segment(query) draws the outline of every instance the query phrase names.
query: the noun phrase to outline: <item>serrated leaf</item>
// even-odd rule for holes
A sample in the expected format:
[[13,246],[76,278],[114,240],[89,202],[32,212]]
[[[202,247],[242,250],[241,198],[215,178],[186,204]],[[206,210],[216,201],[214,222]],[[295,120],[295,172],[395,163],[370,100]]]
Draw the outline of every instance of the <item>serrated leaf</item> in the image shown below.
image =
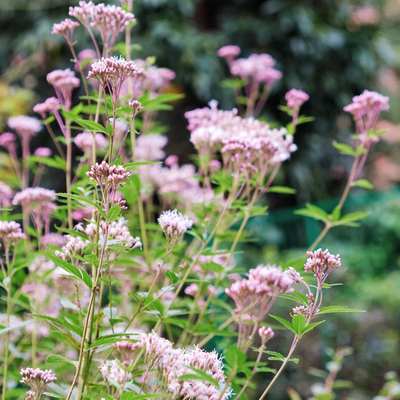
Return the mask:
[[270,317],[274,319],[280,323],[285,327],[294,333],[297,334],[296,330],[294,328],[290,322],[280,317],[270,314],[269,315]]

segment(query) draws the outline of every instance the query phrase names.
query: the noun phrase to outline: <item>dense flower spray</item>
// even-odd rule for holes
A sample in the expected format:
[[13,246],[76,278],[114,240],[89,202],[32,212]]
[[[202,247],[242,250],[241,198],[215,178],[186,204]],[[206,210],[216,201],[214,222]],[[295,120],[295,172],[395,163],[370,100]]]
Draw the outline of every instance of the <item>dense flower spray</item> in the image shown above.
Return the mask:
[[22,377],[21,382],[28,385],[32,389],[27,392],[27,399],[32,400],[39,400],[43,394],[47,384],[53,382],[57,379],[54,373],[50,370],[42,370],[38,368],[35,369],[31,368],[27,368],[25,369],[21,369],[20,373]]

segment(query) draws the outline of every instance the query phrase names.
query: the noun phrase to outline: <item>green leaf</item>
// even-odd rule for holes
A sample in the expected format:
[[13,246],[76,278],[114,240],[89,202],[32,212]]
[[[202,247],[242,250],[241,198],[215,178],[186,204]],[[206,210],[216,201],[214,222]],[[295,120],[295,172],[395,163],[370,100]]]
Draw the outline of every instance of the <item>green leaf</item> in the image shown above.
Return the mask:
[[105,134],[108,134],[107,130],[104,127],[104,126],[94,121],[90,120],[85,120],[75,115],[74,113],[66,111],[67,110],[62,110],[62,113],[65,119],[75,122],[86,130],[90,132],[101,132]]
[[36,314],[32,314],[32,317],[42,319],[53,324],[61,326],[75,333],[80,336],[82,336],[83,331],[80,327],[73,325],[66,320],[66,319],[50,317],[45,315]]
[[295,194],[296,192],[296,190],[292,188],[283,186],[271,186],[268,190],[268,192],[274,193],[291,194]]
[[324,321],[320,321],[318,322],[312,323],[308,325],[302,329],[301,334],[305,334],[305,333],[310,331],[316,327],[317,326],[325,322],[325,319]]
[[360,187],[365,189],[370,190],[374,189],[374,187],[372,183],[365,179],[361,179],[354,181],[352,184],[352,186]]
[[165,276],[174,284],[178,282],[179,280],[179,278],[175,272],[168,270],[167,269],[164,273]]
[[162,162],[132,162],[124,165],[124,168],[127,169],[132,168],[138,166],[149,165],[153,165],[162,164]]
[[43,157],[33,156],[29,157],[29,163],[33,163],[34,162],[46,165],[53,168],[64,170],[66,169],[66,162],[61,157],[56,155],[57,156],[51,157]]
[[341,154],[355,156],[356,154],[356,150],[349,145],[343,143],[339,143],[335,141],[333,141],[332,144],[339,152]]
[[280,353],[274,351],[264,350],[263,353],[268,354],[274,357],[279,359],[279,360],[283,361],[285,360],[285,356]]
[[31,318],[30,320],[26,320],[9,327],[5,328],[0,330],[0,336],[6,333],[15,329],[19,329],[33,322],[34,322]]
[[307,322],[307,320],[303,315],[299,313],[300,314],[295,315],[292,320],[292,324],[293,328],[298,336],[299,336],[303,333],[302,332],[306,326]]
[[325,211],[320,208],[309,203],[306,203],[306,209],[302,209],[294,211],[295,214],[300,215],[306,216],[319,220],[326,222],[328,221],[328,215]]
[[361,220],[367,217],[372,213],[368,212],[354,212],[356,213],[352,213],[342,216],[340,220],[334,223],[338,226],[341,225],[346,225],[349,223]]
[[335,306],[336,305],[332,306],[324,307],[318,310],[318,314],[337,313],[356,312],[366,312],[363,310],[349,308],[346,306],[339,306],[341,305]]
[[73,265],[65,261],[51,253],[47,251],[45,253],[47,257],[57,265],[66,271],[73,275],[79,280],[84,283],[91,289],[92,287],[92,282],[90,277],[85,270],[81,268],[79,269]]
[[294,333],[297,334],[296,330],[294,328],[290,322],[280,317],[270,314],[269,315],[270,317],[274,319],[280,323],[285,327]]
[[55,354],[51,354],[47,357],[46,362],[48,364],[59,364],[59,363],[63,364],[68,363],[74,365],[75,367],[78,365],[78,361],[74,361],[64,357],[60,355]]
[[225,349],[224,354],[225,360],[232,370],[238,370],[242,363],[243,364],[246,360],[246,354],[241,350],[236,347],[236,345],[232,345]]

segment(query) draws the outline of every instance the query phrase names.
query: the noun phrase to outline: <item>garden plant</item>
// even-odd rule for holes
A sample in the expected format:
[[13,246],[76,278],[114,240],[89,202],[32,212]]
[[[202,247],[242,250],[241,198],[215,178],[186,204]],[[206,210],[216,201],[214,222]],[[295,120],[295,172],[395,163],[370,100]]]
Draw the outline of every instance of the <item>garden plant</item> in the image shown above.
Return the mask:
[[[371,184],[361,176],[368,154],[382,133],[374,129],[381,112],[389,109],[389,98],[366,90],[343,109],[354,117],[354,134],[347,143],[333,143],[338,151],[354,159],[340,202],[329,214],[310,203],[297,213],[322,221],[321,233],[299,259],[280,265],[238,265],[234,259],[238,244],[248,239],[246,225],[249,219],[268,213],[264,201],[266,193],[293,193],[291,188],[274,185],[274,180],[296,149],[296,127],[313,119],[300,114],[301,105],[310,98],[303,90],[292,89],[285,95],[284,126],[276,127],[261,118],[273,85],[284,77],[269,54],[254,54],[241,59],[239,46],[223,46],[217,54],[225,60],[231,75],[223,84],[234,92],[237,108],[222,111],[213,99],[206,107],[186,112],[190,140],[197,152],[192,164],[180,164],[177,156],[165,154],[165,128],[157,121],[158,111],[169,110],[182,95],[167,93],[166,88],[175,77],[174,71],[157,66],[155,58],[132,59],[134,40],[130,32],[135,23],[131,0],[117,6],[82,1],[69,8],[69,17],[53,27],[51,34],[63,36],[71,52],[71,68],[47,72],[47,81],[54,89],[54,96],[32,108],[36,116],[12,116],[8,121],[9,132],[0,134],[0,145],[14,167],[8,183],[0,182],[1,300],[5,310],[0,313],[1,399],[39,400],[44,398],[122,400],[159,399],[186,400],[269,399],[269,393],[289,362],[302,365],[295,351],[330,313],[362,312],[349,305],[325,304],[324,291],[341,289],[334,275],[341,266],[341,257],[318,247],[327,233],[337,226],[355,227],[369,213],[361,212],[345,214],[341,211],[352,187],[370,188]],[[65,171],[65,193],[40,186],[43,176],[55,169]],[[321,392],[315,393],[314,399],[331,399],[336,372],[331,370]],[[32,137],[49,134],[54,141],[53,148],[32,148]],[[94,46],[83,50],[73,38],[76,30],[86,31]],[[294,302],[288,315],[275,315],[273,305],[279,301]],[[277,335],[291,335],[290,348],[275,348],[274,339]],[[253,381],[256,374],[265,374],[264,387],[255,389]],[[347,351],[340,350],[334,355],[340,364]],[[225,344],[223,351],[214,348],[218,340]],[[75,147],[81,152],[77,160],[73,156]],[[73,101],[78,91],[80,102]]]

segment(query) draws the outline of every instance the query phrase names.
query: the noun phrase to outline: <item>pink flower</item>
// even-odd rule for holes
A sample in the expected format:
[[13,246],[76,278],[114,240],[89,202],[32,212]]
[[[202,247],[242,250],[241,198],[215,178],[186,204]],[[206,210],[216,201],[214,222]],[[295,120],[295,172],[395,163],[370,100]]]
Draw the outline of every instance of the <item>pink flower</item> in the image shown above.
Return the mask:
[[9,118],[7,123],[10,128],[17,132],[17,133],[21,138],[26,137],[31,138],[29,137],[34,136],[43,128],[38,119],[32,117],[24,116],[15,116]]
[[301,107],[301,105],[309,99],[309,95],[303,91],[295,89],[292,89],[286,93],[285,98],[287,101],[287,106],[292,109],[295,110]]
[[68,43],[72,44],[73,40],[73,33],[76,28],[80,26],[80,24],[71,20],[71,19],[68,18],[63,21],[59,23],[54,24],[51,33],[55,35],[61,35]]
[[259,328],[258,332],[261,339],[264,344],[269,340],[273,338],[275,334],[272,328],[271,327],[267,327],[263,326]]
[[[35,369],[31,368],[27,368],[25,369],[21,369],[20,373],[22,377],[20,382],[28,385],[32,390],[28,391],[27,394],[28,398],[40,399],[43,394],[47,384],[53,382],[57,379],[55,374],[50,370],[42,370],[38,368]],[[35,397],[31,397],[33,392]]]
[[[75,137],[74,141],[77,147],[81,150],[87,155],[91,154],[93,146],[93,134],[89,132],[85,131],[85,132],[79,134]],[[105,150],[108,145],[108,140],[103,134],[97,133],[94,136],[96,146],[96,150]]]
[[196,297],[195,296],[199,289],[198,285],[194,283],[192,283],[186,288],[184,292],[188,295],[194,297]]
[[79,236],[75,237],[70,235],[65,235],[64,237],[66,241],[65,245],[62,247],[61,251],[56,250],[55,255],[64,260],[68,260],[72,259],[75,255],[81,255],[87,246],[92,243],[88,240],[84,240]]
[[322,249],[319,249],[313,252],[309,251],[308,250],[307,255],[309,256],[304,267],[305,272],[313,272],[315,277],[316,275],[319,279],[324,281],[330,272],[334,269],[340,268],[341,264],[340,255],[331,255],[328,250],[322,251]]
[[10,151],[10,150],[14,150],[16,147],[15,141],[16,139],[16,135],[12,133],[8,132],[6,132],[0,135],[0,146],[4,147]]
[[26,239],[26,235],[22,231],[20,224],[14,221],[0,221],[0,238],[3,242],[7,250],[11,244],[16,245],[20,239],[21,240]]
[[41,239],[41,244],[45,246],[50,245],[60,247],[61,247],[66,244],[64,243],[66,242],[65,237],[55,233],[49,233],[47,234],[42,236]]
[[[77,64],[75,68],[78,70],[80,65],[83,70],[87,70],[92,67],[91,66],[97,59],[97,55],[95,51],[92,49],[84,49],[78,53],[78,57]],[[81,64],[87,60],[91,60],[87,62],[86,62],[84,66]]]
[[36,112],[41,115],[41,116],[44,120],[46,117],[46,113],[49,112],[54,112],[57,110],[61,103],[58,99],[54,97],[51,97],[47,99],[46,98],[45,102],[36,104],[33,108],[33,111]]
[[131,174],[127,170],[121,166],[117,166],[115,165],[111,166],[104,161],[100,164],[96,163],[87,174],[92,181],[96,181],[99,185],[104,186],[111,186],[114,190],[119,186],[124,186],[125,182]]
[[52,152],[50,148],[44,147],[40,147],[35,150],[34,155],[38,157],[44,157],[46,158],[51,156],[52,154]]
[[119,364],[117,360],[108,360],[103,362],[99,368],[103,376],[106,381],[114,381],[118,383],[122,387],[126,381],[131,379],[131,374],[123,369]]
[[158,218],[158,222],[167,238],[168,241],[173,243],[181,237],[186,231],[192,227],[193,223],[188,217],[183,215],[176,209],[172,211],[170,210],[162,212],[164,213]]
[[234,45],[227,45],[220,48],[217,53],[219,57],[226,58],[232,58],[232,59],[237,56],[241,53],[241,49],[238,46]]
[[142,348],[143,344],[141,341],[135,342],[125,341],[122,341],[115,343],[112,345],[114,349],[116,349],[120,355],[122,363],[125,367],[129,366],[132,361],[137,349]]
[[129,103],[129,107],[132,108],[132,113],[135,118],[136,116],[139,112],[143,111],[144,108],[139,101],[135,100],[134,100],[130,102]]
[[162,149],[165,147],[168,142],[168,138],[163,135],[150,134],[146,135],[141,134],[137,139],[136,144],[136,156],[139,161],[156,161],[165,158],[165,153]]
[[379,117],[381,112],[389,109],[389,97],[380,94],[376,92],[365,90],[361,95],[353,97],[353,103],[350,104],[344,107],[344,111],[348,112],[353,115],[357,129],[359,134],[365,134],[374,127]]
[[76,77],[74,72],[69,69],[64,70],[55,70],[47,74],[47,80],[54,88],[58,99],[64,106],[68,110],[70,110],[72,93],[73,89],[80,85],[80,80]]
[[13,193],[11,188],[7,185],[4,182],[0,181],[0,207],[7,207],[11,204],[11,200]]

